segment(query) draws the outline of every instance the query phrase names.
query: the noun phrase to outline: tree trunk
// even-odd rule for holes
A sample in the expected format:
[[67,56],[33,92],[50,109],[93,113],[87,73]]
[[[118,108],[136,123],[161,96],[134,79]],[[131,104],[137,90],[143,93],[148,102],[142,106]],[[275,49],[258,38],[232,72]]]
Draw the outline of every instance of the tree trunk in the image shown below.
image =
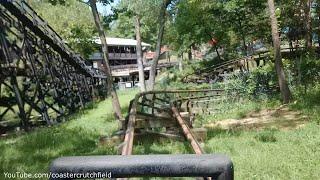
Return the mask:
[[180,54],[179,52],[178,56],[178,60],[179,64],[178,63],[179,67],[179,71],[182,72],[183,70],[183,54],[182,56],[183,53]]
[[214,47],[217,54],[218,60],[220,63],[221,61],[221,57],[218,50],[217,46],[215,44],[215,47]]
[[[320,28],[317,28],[317,32],[316,30],[318,36],[317,39],[318,46],[320,47]],[[319,8],[320,7],[316,8],[317,18],[320,19],[320,15]],[[319,26],[319,22],[318,21],[317,26]]]
[[135,18],[135,29],[137,44],[136,51],[137,55],[137,59],[139,75],[139,81],[141,92],[147,91],[146,90],[145,81],[144,72],[143,61],[143,57],[141,41],[140,23],[140,19],[139,16],[136,15]]
[[277,75],[278,77],[278,81],[282,97],[283,102],[285,103],[289,103],[291,99],[291,93],[286,80],[284,71],[283,66],[281,55],[280,44],[280,40],[278,30],[278,25],[277,20],[275,14],[274,0],[268,0],[268,3],[270,15],[270,21],[272,30],[272,34],[274,49],[275,66]]
[[[242,22],[240,18],[238,20],[239,30],[241,34],[242,44],[243,48],[242,46],[242,51],[243,55],[245,55],[246,57],[247,53],[246,38],[246,37],[244,33],[242,27],[243,29],[242,24]],[[239,16],[241,15],[239,14],[238,14]]]
[[157,41],[155,54],[153,60],[150,71],[149,76],[149,90],[153,90],[154,88],[155,82],[156,70],[158,63],[161,51],[161,45],[163,37],[165,25],[165,23],[166,17],[165,19],[166,14],[166,10],[167,6],[171,3],[171,0],[163,0],[162,5],[160,10],[159,19],[159,28]]
[[191,45],[188,51],[188,60],[191,61],[192,59],[192,45]]
[[107,79],[107,84],[108,92],[110,92],[112,100],[113,110],[115,114],[117,119],[119,120],[123,119],[121,112],[121,109],[118,97],[115,89],[113,85],[113,82],[111,70],[109,65],[108,56],[108,50],[107,46],[106,37],[100,21],[100,18],[97,9],[96,4],[96,0],[90,0],[90,5],[92,12],[95,24],[97,28],[101,42],[102,47],[102,51],[104,60],[106,73]]
[[310,49],[312,46],[312,26],[311,22],[312,24],[311,15],[311,4],[312,0],[307,0],[305,8],[305,19],[306,17],[305,21],[306,25],[305,24],[306,29],[306,33],[305,38],[306,43],[305,45],[307,49]]

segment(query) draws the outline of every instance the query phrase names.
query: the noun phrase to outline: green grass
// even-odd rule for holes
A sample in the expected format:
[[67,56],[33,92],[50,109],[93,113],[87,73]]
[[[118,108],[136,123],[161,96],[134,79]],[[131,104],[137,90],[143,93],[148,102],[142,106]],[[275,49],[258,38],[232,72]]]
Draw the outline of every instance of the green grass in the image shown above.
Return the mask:
[[311,123],[302,129],[287,131],[277,131],[272,133],[268,130],[264,132],[244,131],[236,133],[223,132],[209,139],[206,143],[206,152],[211,153],[221,153],[226,154],[232,159],[235,166],[235,179],[316,179],[320,177],[319,167],[320,169],[320,137],[319,126],[313,123]]
[[318,84],[317,84],[312,87],[308,88],[307,92],[304,92],[304,90],[298,89],[296,90],[294,94],[295,102],[291,104],[290,103],[290,108],[294,110],[299,110],[308,115],[312,121],[316,122],[319,126],[320,122],[320,83]]
[[[299,94],[295,95],[298,102],[289,105],[290,109],[302,111],[304,115],[310,116],[310,121],[305,126],[298,129],[288,130],[283,130],[276,128],[277,124],[274,125],[275,128],[262,130],[222,130],[216,129],[208,131],[208,138],[204,143],[204,148],[207,153],[220,153],[228,155],[233,161],[235,168],[235,179],[303,179],[307,180],[312,179],[319,179],[320,175],[320,127],[317,123],[316,119],[320,117],[319,100],[320,91],[316,88],[305,95]],[[219,105],[220,112],[214,116],[202,116],[202,121],[208,123],[223,119],[234,118],[241,118],[250,112],[258,112],[266,108],[272,108],[280,106],[280,102],[274,99],[268,100],[253,100],[243,99],[241,103],[226,102]],[[144,141],[145,144],[139,143],[135,146],[135,153],[147,154],[162,153],[192,153],[190,146],[186,143],[167,141]]]
[[[292,110],[299,110],[310,117],[310,121],[303,127],[293,130],[267,129],[258,131],[241,129],[233,130],[222,130],[216,129],[208,131],[208,138],[202,145],[207,153],[222,153],[228,155],[232,159],[235,169],[235,179],[303,179],[307,180],[312,179],[319,179],[320,175],[320,127],[317,120],[320,116],[319,101],[320,93],[319,88],[310,89],[307,94],[295,93],[296,102],[289,105]],[[12,172],[18,171],[33,172],[47,172],[49,164],[55,157],[75,155],[88,155],[115,154],[116,150],[110,146],[98,146],[99,136],[106,136],[112,134],[117,128],[117,124],[113,119],[110,99],[96,104],[93,104],[91,108],[85,110],[72,117],[70,121],[55,127],[40,129],[29,134],[0,140],[0,180],[3,173],[7,171]],[[263,109],[278,106],[279,102],[275,100],[251,100],[243,99],[241,103],[226,102],[219,105],[220,112],[214,116],[202,116],[204,123],[208,123],[223,119],[234,118],[240,118],[244,116],[249,112],[258,112]],[[133,154],[171,154],[192,153],[190,145],[186,142],[181,142],[172,140],[154,139],[150,137],[145,137],[144,139],[135,142],[134,150]],[[126,108],[136,92],[129,91],[119,93],[121,104]]]
[[280,104],[279,100],[273,99],[252,100],[248,99],[241,99],[241,100],[237,102],[228,100],[214,105],[214,107],[219,110],[215,110],[213,115],[198,115],[197,118],[195,126],[201,126],[204,124],[210,123],[221,120],[228,119],[240,119],[245,118],[248,113],[253,112],[258,112],[262,110],[262,109],[271,108],[281,105]]
[[[93,104],[88,108],[82,110],[75,115],[71,116],[67,122],[51,127],[41,128],[27,134],[0,139],[0,179],[3,179],[4,175],[3,172],[14,172],[21,171],[31,173],[48,172],[49,163],[55,158],[63,156],[86,155],[98,155],[115,154],[116,152],[115,147],[103,146],[99,146],[99,137],[111,135],[119,127],[113,116],[110,98],[106,100]],[[129,102],[137,92],[137,90],[132,90],[130,91],[120,91],[119,94],[120,101],[124,112],[127,110]]]

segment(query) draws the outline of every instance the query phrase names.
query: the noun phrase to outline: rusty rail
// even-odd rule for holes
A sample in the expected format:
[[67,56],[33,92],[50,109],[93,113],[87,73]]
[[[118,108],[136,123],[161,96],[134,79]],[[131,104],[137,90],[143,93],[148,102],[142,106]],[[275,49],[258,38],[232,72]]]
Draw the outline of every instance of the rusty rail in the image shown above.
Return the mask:
[[195,138],[190,128],[183,119],[180,114],[180,113],[177,108],[173,105],[172,108],[172,112],[173,110],[174,115],[179,123],[179,124],[181,127],[185,136],[190,143],[195,153],[200,155],[201,154],[205,153],[204,152],[201,147],[197,140]]
[[[214,97],[221,96],[222,93],[226,93],[227,91],[220,89],[207,89],[203,90],[177,90],[157,91],[153,91],[143,92],[136,95],[134,99],[130,102],[130,106],[129,113],[126,124],[126,128],[123,146],[122,148],[121,155],[131,155],[133,146],[134,138],[134,133],[136,118],[138,113],[142,113],[154,117],[159,117],[164,114],[172,118],[176,118],[184,132],[191,135],[186,135],[186,138],[191,140],[192,144],[195,148],[196,154],[203,152],[200,147],[197,143],[194,137],[192,138],[192,133],[189,133],[190,129],[179,114],[179,108],[189,109],[188,104],[186,102],[197,99],[205,99]],[[172,106],[173,103],[176,106]]]
[[[146,117],[151,117],[154,119],[160,118],[157,112],[162,110],[170,114],[171,112],[172,119],[175,118],[183,132],[185,138],[189,141],[192,148],[197,155],[201,155],[205,153],[204,152],[188,124],[182,117],[179,110],[180,109],[185,108],[188,112],[190,109],[190,102],[202,101],[208,99],[215,97],[221,97],[221,94],[227,92],[225,90],[217,89],[207,89],[205,90],[182,90],[160,91],[155,91],[143,92],[136,95],[134,99],[130,102],[128,118],[126,124],[126,129],[123,146],[121,153],[121,155],[132,155],[133,146],[134,140],[134,136],[135,126],[137,115],[142,114]],[[211,180],[210,176],[202,178],[204,179]],[[125,180],[128,178],[118,178],[118,180]],[[184,103],[185,107],[181,107]]]
[[[183,110],[188,107],[188,101],[196,102],[198,98],[199,102],[210,97],[215,97],[229,91],[219,90],[221,89],[214,89],[210,90],[190,90],[158,91],[143,92],[136,95],[134,99],[130,102],[129,113],[126,124],[127,126],[121,156],[87,156],[65,157],[59,158],[53,161],[50,167],[52,174],[60,173],[79,174],[94,173],[99,174],[108,172],[111,178],[117,178],[123,180],[132,177],[203,177],[203,179],[210,179],[233,180],[234,173],[232,161],[224,155],[216,154],[204,154],[204,153],[187,123],[182,117],[179,111]],[[135,124],[138,117],[142,115],[156,119],[157,117],[165,119],[164,114],[171,117],[172,121],[176,119],[195,152],[195,154],[173,155],[132,155],[132,151],[134,139]],[[50,178],[55,180],[55,177]]]

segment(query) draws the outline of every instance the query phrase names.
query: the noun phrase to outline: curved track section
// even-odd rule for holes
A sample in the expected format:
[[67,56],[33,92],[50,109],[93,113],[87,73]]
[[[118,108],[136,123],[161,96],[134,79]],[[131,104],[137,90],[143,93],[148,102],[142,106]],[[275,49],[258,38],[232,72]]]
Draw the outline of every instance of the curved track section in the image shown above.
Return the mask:
[[[201,148],[191,129],[194,119],[197,114],[211,114],[213,110],[214,104],[223,101],[229,101],[238,98],[238,91],[232,90],[209,89],[211,90],[186,90],[164,91],[151,91],[137,94],[135,98],[130,103],[129,110],[129,114],[126,121],[126,129],[124,138],[124,142],[121,154],[124,155],[132,155],[133,143],[135,135],[135,130],[148,132],[158,128],[163,128],[178,132],[182,130],[184,136],[190,143],[193,149],[196,154],[201,154],[204,152]],[[227,96],[232,97],[234,98],[227,98]],[[182,116],[186,117],[188,118],[183,118]]]

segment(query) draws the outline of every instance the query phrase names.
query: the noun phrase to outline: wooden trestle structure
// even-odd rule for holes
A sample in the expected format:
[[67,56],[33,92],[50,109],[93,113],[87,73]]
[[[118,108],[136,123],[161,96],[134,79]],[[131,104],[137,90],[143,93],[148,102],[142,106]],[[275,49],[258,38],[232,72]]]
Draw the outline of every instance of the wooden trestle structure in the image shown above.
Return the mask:
[[[105,75],[86,64],[84,59],[71,50],[64,42],[60,36],[24,1],[16,0],[6,1],[0,1],[0,126],[1,130],[9,128],[8,124],[19,123],[25,129],[36,123],[42,122],[49,125],[61,120],[62,115],[73,112],[99,96],[106,96],[105,79]],[[13,118],[16,121],[12,122]]]

